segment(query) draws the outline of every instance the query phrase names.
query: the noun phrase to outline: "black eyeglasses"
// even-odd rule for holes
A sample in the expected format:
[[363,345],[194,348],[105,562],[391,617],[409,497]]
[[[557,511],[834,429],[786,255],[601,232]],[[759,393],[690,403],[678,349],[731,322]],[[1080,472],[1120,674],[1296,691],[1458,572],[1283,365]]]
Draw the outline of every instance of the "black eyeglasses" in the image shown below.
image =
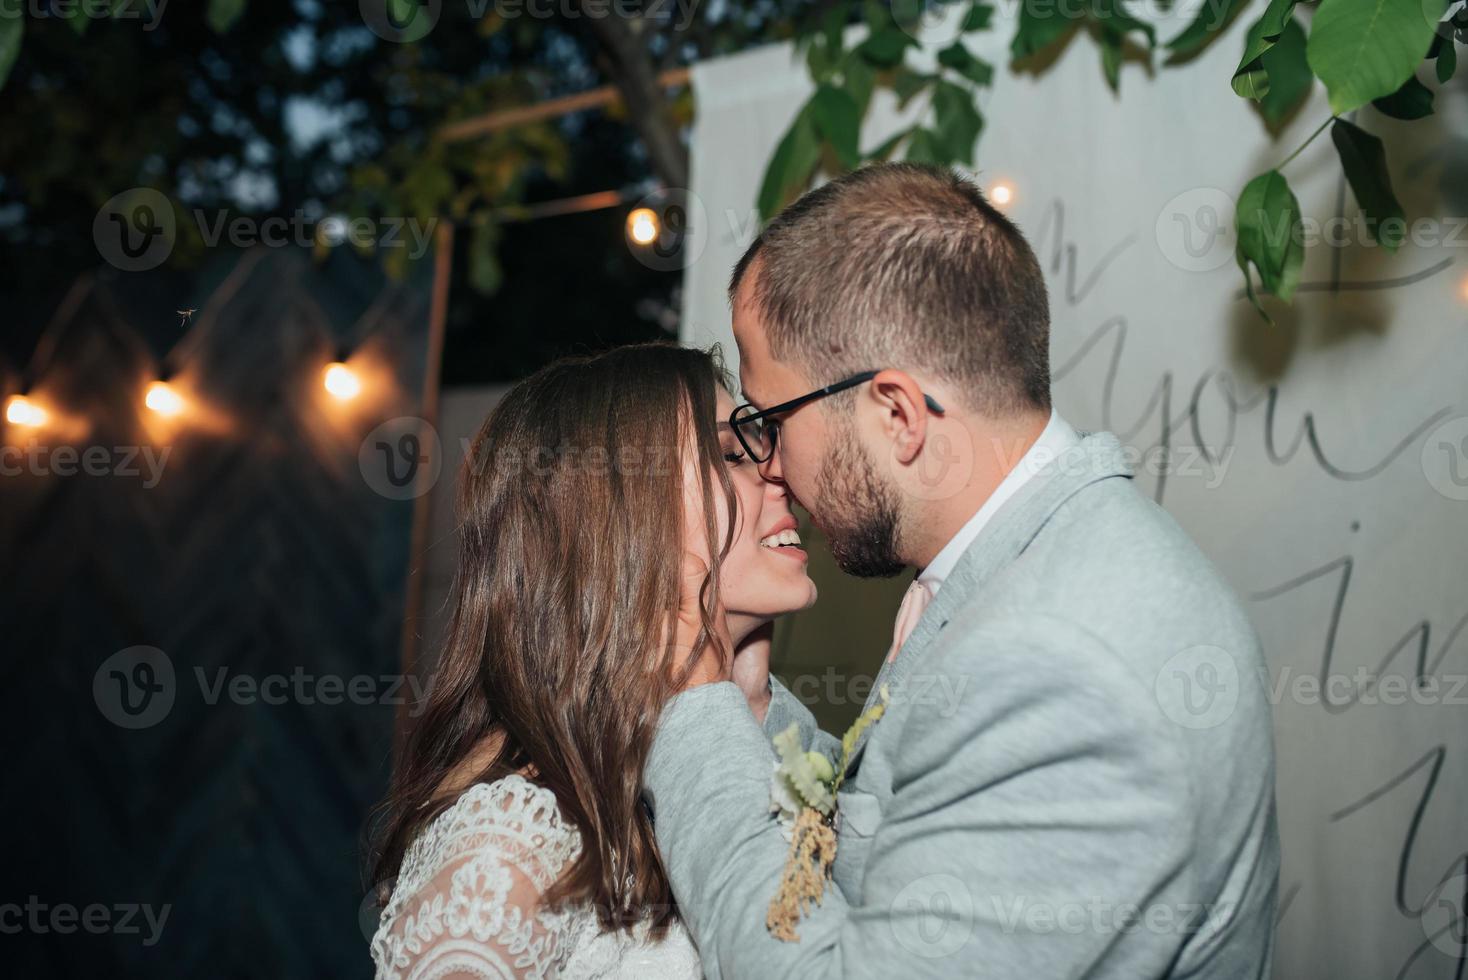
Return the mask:
[[[880,372],[873,370],[863,372],[762,411],[748,403],[740,406],[731,413],[729,423],[740,443],[753,461],[762,463],[772,457],[776,445],[780,421],[775,416],[787,413],[807,403],[869,381]],[[932,396],[924,394],[924,401],[930,411],[941,415],[945,410]]]

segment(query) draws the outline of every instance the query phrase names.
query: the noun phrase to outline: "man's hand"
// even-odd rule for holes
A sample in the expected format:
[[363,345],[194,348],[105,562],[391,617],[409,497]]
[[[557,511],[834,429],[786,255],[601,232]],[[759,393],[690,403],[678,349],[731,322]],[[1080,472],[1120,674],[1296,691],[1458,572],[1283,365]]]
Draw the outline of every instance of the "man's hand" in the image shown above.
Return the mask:
[[731,679],[743,692],[756,719],[763,725],[771,699],[769,669],[773,632],[773,621],[756,629],[743,640],[735,651]]

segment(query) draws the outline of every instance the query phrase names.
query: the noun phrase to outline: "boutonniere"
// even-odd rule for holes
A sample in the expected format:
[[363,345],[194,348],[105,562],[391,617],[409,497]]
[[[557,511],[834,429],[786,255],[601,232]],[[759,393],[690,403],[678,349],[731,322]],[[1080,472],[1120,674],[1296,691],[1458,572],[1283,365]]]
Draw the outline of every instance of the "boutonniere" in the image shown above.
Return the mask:
[[797,725],[793,724],[772,739],[779,758],[772,776],[771,811],[776,814],[790,847],[779,886],[767,910],[767,930],[780,941],[795,942],[800,939],[794,928],[812,905],[820,905],[836,857],[838,817],[837,796],[855,745],[862,733],[886,711],[889,695],[885,684],[879,691],[879,701],[861,714],[842,738],[842,758],[835,768],[823,753],[802,750]]

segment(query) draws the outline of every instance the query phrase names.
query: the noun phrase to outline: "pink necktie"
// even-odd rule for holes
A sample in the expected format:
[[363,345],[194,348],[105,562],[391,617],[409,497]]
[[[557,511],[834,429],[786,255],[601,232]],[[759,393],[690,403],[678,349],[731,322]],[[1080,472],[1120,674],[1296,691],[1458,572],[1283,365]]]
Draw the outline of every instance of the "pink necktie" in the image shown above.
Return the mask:
[[905,593],[894,625],[893,642],[887,658],[888,663],[893,660],[917,624],[933,597],[927,587],[915,579]]

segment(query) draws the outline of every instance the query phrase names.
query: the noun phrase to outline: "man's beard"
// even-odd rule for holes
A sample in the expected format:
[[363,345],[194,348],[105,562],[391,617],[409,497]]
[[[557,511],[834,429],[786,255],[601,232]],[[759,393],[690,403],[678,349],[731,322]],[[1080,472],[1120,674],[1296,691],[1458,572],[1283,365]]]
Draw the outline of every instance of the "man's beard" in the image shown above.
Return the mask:
[[907,566],[897,553],[898,510],[895,490],[883,481],[857,440],[853,427],[843,426],[833,435],[832,446],[817,476],[818,498],[823,504],[821,530],[826,534],[833,557],[840,568],[848,574],[866,578],[886,578],[894,576]]

